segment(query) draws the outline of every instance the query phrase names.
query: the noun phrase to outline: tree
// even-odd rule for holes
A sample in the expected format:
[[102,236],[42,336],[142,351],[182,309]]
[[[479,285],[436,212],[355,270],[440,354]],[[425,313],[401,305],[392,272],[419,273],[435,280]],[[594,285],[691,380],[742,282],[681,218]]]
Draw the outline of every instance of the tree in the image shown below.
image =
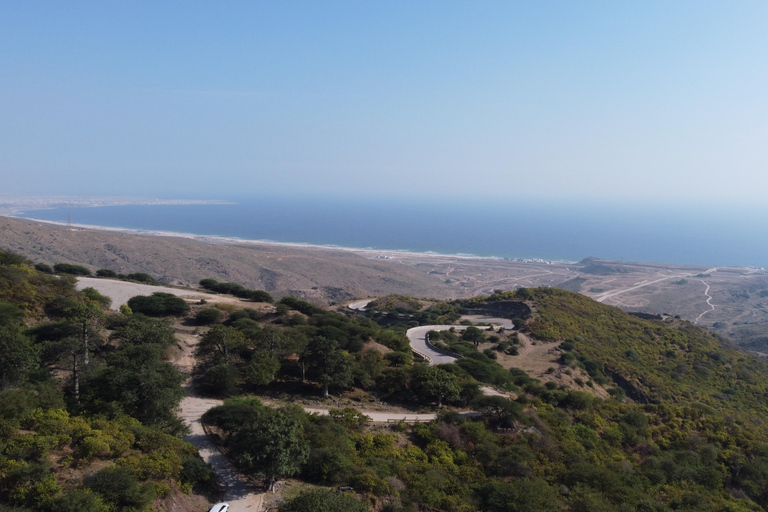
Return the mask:
[[497,424],[505,421],[510,421],[519,418],[522,414],[522,405],[518,403],[501,396],[484,396],[475,401],[473,405],[480,412],[484,415],[492,418]]
[[482,331],[478,328],[474,326],[468,326],[464,331],[461,336],[463,340],[472,342],[477,348],[480,343],[485,342],[485,337]]
[[332,382],[340,386],[347,386],[351,380],[351,361],[339,348],[339,344],[334,340],[330,340],[321,336],[312,339],[308,345],[302,357],[309,367],[311,377],[323,386],[323,396],[327,397],[329,393],[329,386]]
[[202,338],[198,351],[203,354],[208,353],[216,353],[223,357],[226,362],[229,363],[233,352],[243,347],[245,343],[245,337],[242,332],[233,327],[217,324],[212,327]]
[[251,382],[256,385],[269,385],[275,378],[276,373],[280,370],[281,365],[278,359],[266,352],[257,351],[253,355],[251,360],[245,371],[246,375]]
[[302,426],[300,421],[286,414],[281,410],[265,409],[257,415],[256,419],[233,434],[228,443],[229,452],[234,455],[235,462],[243,470],[265,478],[269,491],[273,491],[277,479],[298,473],[302,464],[307,460],[309,447],[302,434]]
[[176,341],[174,330],[162,321],[138,315],[128,317],[121,325],[114,329],[111,339],[119,340],[124,344],[138,345],[141,344],[156,344],[165,347],[173,345]]
[[184,429],[175,412],[179,402],[185,393],[181,385],[185,377],[169,363],[163,361],[163,347],[153,344],[123,346],[106,357],[106,364],[89,380],[89,384],[83,393],[84,403],[94,412],[114,413],[116,409],[136,418],[146,425],[158,427],[170,432],[177,432]]
[[311,490],[302,492],[300,495],[286,502],[279,507],[279,512],[370,512],[371,508],[350,494],[333,492],[326,489],[313,489]]
[[280,330],[267,326],[262,329],[257,335],[254,341],[258,349],[264,350],[266,352],[272,357],[283,355],[288,344],[286,338]]
[[81,336],[84,353],[84,364],[87,365],[90,363],[89,352],[89,329],[92,323],[99,318],[103,316],[102,310],[98,302],[86,298],[83,303],[76,303],[66,311],[66,319],[79,325],[81,329]]
[[434,366],[419,368],[416,371],[415,382],[419,395],[424,399],[436,399],[438,407],[441,407],[443,400],[452,401],[458,399],[461,389],[458,379],[456,376],[441,368]]
[[91,301],[97,303],[100,308],[105,309],[109,309],[111,305],[112,299],[102,294],[92,287],[87,287],[81,290],[82,295]]
[[11,326],[0,326],[0,389],[4,389],[20,382],[26,378],[27,373],[35,367],[38,363],[38,358],[36,350],[27,336],[25,336],[18,325]]

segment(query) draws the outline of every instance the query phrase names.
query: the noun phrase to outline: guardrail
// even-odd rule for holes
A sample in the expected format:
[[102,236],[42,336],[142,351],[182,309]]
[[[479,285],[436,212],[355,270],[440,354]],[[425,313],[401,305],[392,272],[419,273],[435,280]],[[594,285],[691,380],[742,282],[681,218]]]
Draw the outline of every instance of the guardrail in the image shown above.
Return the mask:
[[429,334],[428,331],[425,335],[425,342],[428,347],[435,351],[448,356],[457,358],[457,359],[462,357],[462,355],[437,347],[429,341]]
[[424,359],[429,363],[432,363],[432,358],[422,352],[412,348],[412,352],[418,355]]

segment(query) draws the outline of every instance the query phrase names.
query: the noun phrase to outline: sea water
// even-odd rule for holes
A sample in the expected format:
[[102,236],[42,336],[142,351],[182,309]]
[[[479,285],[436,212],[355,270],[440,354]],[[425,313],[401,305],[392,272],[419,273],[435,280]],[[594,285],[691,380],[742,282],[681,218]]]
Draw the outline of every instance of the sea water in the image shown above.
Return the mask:
[[690,207],[663,204],[577,203],[527,201],[518,199],[483,201],[471,197],[448,200],[347,198],[267,197],[236,199],[228,204],[110,206],[26,211],[21,217],[78,224],[258,240],[373,249],[472,255],[491,257],[577,261],[589,256],[616,260],[716,266],[722,265],[768,267],[768,215],[758,209]]

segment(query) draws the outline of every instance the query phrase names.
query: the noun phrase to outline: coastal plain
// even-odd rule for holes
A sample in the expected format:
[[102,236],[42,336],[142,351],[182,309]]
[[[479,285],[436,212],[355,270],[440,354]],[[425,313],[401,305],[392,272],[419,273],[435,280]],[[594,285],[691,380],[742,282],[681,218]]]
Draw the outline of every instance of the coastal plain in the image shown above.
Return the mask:
[[93,269],[106,268],[121,273],[145,272],[170,285],[193,286],[205,278],[235,282],[249,288],[265,290],[276,296],[290,295],[326,305],[364,298],[395,294],[438,299],[464,298],[523,287],[550,286],[574,291],[630,312],[676,316],[710,329],[746,349],[761,353],[768,352],[768,274],[763,268],[667,265],[656,263],[619,262],[588,258],[578,262],[502,259],[406,252],[340,248],[239,240],[168,233],[154,233],[52,224],[10,217],[0,217],[0,248],[21,254],[38,264],[70,263],[87,265]]

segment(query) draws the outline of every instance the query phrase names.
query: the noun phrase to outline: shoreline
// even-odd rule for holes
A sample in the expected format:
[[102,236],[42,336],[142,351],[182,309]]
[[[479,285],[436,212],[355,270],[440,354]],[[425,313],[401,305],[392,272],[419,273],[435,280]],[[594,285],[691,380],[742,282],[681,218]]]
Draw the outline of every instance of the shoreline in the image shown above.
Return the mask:
[[268,240],[257,240],[211,235],[205,235],[157,230],[145,230],[134,228],[124,228],[83,224],[69,224],[64,222],[39,219],[6,213],[0,213],[0,216],[69,228],[112,232],[136,235],[179,238],[211,244],[242,245],[260,245],[298,249],[337,251],[351,252],[372,259],[392,260],[405,257],[424,258],[435,258],[457,260],[507,261],[521,263],[533,263],[551,265],[573,265],[576,261],[533,259],[514,259],[490,256],[483,256],[467,254],[448,254],[432,252],[417,252],[399,249],[377,249],[315,244],[299,242],[283,242]]

